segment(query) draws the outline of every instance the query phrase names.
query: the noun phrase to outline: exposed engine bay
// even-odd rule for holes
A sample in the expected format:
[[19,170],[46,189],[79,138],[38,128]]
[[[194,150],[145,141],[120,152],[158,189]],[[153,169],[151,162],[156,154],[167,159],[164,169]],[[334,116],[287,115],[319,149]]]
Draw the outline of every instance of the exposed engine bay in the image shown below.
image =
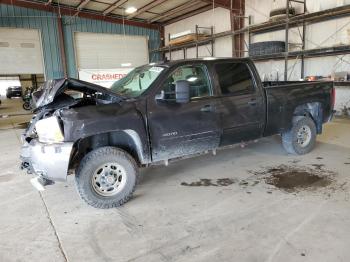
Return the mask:
[[30,142],[31,139],[38,137],[39,141],[49,143],[62,142],[64,138],[63,134],[64,130],[61,112],[64,110],[88,106],[105,105],[113,103],[117,103],[124,99],[124,98],[103,87],[75,79],[57,79],[48,81],[37,91],[33,93],[33,101],[35,108],[34,112],[35,114],[30,123],[24,135],[25,141]]

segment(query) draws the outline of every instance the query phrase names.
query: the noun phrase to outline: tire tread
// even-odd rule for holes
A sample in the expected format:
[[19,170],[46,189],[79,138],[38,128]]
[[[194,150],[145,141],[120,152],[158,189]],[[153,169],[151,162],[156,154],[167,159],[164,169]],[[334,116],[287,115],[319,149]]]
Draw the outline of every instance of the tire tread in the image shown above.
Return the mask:
[[[291,129],[287,131],[282,134],[282,143],[284,148],[288,153],[296,155],[300,155],[305,154],[311,151],[313,148],[315,144],[316,136],[316,126],[314,122],[310,117],[304,116],[295,116],[293,119],[293,124]],[[296,143],[293,139],[295,135],[296,129],[297,127],[301,122],[305,122],[302,124],[307,124],[311,129],[312,135],[311,142],[310,140],[311,145],[303,151],[301,150],[296,150],[298,149]]]
[[[78,192],[81,198],[88,204],[94,207],[102,209],[106,209],[111,208],[118,207],[129,201],[132,196],[134,192],[139,179],[138,169],[136,162],[128,153],[121,149],[113,147],[102,147],[88,153],[82,160],[76,172],[75,178],[76,186]],[[82,172],[84,168],[89,163],[96,158],[103,156],[109,156],[114,155],[115,157],[128,159],[132,165],[136,175],[136,181],[133,186],[131,191],[126,195],[116,202],[93,201],[89,196],[83,186],[83,183],[80,183],[79,180],[80,176],[84,175]]]

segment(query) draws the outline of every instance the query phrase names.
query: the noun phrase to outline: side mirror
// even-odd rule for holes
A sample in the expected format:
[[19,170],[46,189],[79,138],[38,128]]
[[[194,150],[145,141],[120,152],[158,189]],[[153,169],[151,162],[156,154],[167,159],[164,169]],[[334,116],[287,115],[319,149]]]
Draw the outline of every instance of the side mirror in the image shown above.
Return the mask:
[[180,81],[176,81],[175,88],[176,103],[188,103],[190,100],[190,89],[189,82],[185,80],[178,80]]

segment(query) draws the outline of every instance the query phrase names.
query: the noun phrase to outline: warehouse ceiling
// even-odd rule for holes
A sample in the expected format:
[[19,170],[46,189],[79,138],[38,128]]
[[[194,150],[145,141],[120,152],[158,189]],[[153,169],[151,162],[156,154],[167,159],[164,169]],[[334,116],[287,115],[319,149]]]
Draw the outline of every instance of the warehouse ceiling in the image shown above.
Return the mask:
[[[76,12],[72,15],[78,15],[80,11],[86,13],[86,12],[107,17],[126,18],[124,19],[137,21],[149,24],[169,24],[185,18],[211,9],[214,7],[220,7],[229,8],[232,0],[148,0],[24,0],[20,2],[40,4],[45,6],[48,8],[52,7],[59,8],[59,7],[68,8]],[[132,13],[128,13],[131,8],[137,9]]]

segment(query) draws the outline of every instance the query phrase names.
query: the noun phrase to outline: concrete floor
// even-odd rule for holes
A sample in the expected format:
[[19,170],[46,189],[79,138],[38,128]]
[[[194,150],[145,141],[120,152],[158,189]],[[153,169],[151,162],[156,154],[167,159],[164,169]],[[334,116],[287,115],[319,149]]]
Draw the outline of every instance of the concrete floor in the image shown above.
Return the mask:
[[[30,177],[18,169],[20,144],[19,136],[24,126],[16,124],[27,120],[31,116],[21,115],[0,120],[0,146],[1,150],[0,167],[0,261],[285,261],[350,261],[350,204],[349,199],[350,171],[350,153],[350,121],[337,119],[325,127],[324,134],[318,137],[318,142],[314,152],[304,156],[287,155],[281,146],[279,137],[266,138],[242,148],[236,148],[219,151],[217,156],[207,155],[170,164],[168,167],[153,167],[141,171],[143,178],[135,193],[134,198],[120,209],[100,210],[89,207],[80,200],[75,190],[73,177],[69,177],[68,183],[57,183],[41,193],[35,191],[29,183]],[[313,168],[312,164],[325,164],[321,169],[336,171],[333,183],[328,187],[289,193],[267,184],[251,172],[282,164]],[[182,186],[183,182],[189,183],[203,179],[215,179],[230,178],[237,182],[227,186]],[[0,105],[0,116],[15,111],[21,104],[21,100],[11,100]]]

